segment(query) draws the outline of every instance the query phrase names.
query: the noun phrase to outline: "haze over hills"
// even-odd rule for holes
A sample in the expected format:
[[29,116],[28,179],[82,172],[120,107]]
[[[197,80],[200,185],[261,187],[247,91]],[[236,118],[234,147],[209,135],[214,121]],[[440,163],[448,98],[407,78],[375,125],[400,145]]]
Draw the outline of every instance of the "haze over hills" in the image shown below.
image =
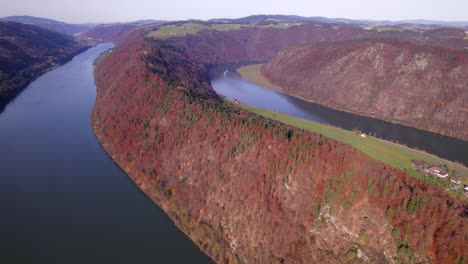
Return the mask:
[[[344,18],[331,18],[319,16],[306,17],[295,15],[282,15],[260,14],[237,18],[218,18],[206,20],[210,22],[248,23],[258,23],[273,20],[294,22],[295,21],[305,21],[325,23],[339,23],[359,25],[370,25],[374,26],[383,25],[396,25],[409,24],[436,27],[444,26],[461,27],[468,27],[468,21],[452,21],[430,20],[420,19],[391,21],[391,20],[350,19]],[[26,16],[11,16],[0,18],[2,20],[36,25],[48,29],[71,35],[84,32],[96,25],[128,24],[143,25],[166,22],[164,20],[148,19],[127,22],[101,23],[96,22],[92,23],[75,24],[71,24],[51,19],[24,15]]]
[[254,15],[241,18],[231,19],[224,18],[216,19],[210,19],[209,21],[215,22],[219,21],[223,21],[235,23],[257,23],[266,21],[270,20],[289,21],[306,21],[328,23],[343,23],[359,25],[390,25],[411,24],[420,25],[441,26],[445,26],[468,27],[468,21],[448,21],[428,20],[420,19],[408,20],[392,21],[386,20],[378,21],[380,20],[357,19],[335,18],[319,17],[321,16],[306,17],[294,15]]
[[44,28],[54,31],[69,35],[74,35],[85,31],[92,27],[91,25],[83,24],[70,24],[50,19],[28,16],[12,16],[0,18],[0,20],[7,21],[17,22],[19,23],[35,25]]

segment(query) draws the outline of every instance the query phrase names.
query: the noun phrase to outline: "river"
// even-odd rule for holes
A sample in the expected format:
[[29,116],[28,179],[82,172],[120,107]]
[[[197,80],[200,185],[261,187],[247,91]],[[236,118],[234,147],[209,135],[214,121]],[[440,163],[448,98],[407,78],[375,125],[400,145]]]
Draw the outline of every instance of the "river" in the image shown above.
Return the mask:
[[337,126],[348,130],[357,129],[366,133],[375,133],[377,137],[388,140],[395,141],[413,148],[424,150],[439,157],[462,163],[468,167],[468,142],[421,130],[405,126],[399,125],[376,119],[336,110],[314,103],[310,102],[269,89],[250,82],[238,76],[233,69],[237,66],[227,66],[232,70],[225,72],[226,66],[219,67],[213,67],[210,72],[212,86],[216,92],[230,99],[238,99],[241,103],[305,119],[324,124]]
[[93,76],[93,61],[102,52],[110,48],[112,44],[101,44],[75,57],[72,61],[45,74],[32,83],[0,113],[0,263],[213,263],[188,237],[179,231],[162,210],[150,201],[143,193],[106,154],[94,135],[89,121],[96,93]]

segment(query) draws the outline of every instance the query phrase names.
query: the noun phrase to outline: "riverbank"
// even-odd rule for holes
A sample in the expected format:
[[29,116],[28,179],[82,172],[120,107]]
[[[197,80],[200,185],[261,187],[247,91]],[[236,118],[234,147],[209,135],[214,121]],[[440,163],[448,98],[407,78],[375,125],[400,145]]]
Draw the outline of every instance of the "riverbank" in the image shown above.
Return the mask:
[[[144,183],[149,179],[145,179],[145,175],[141,173],[138,173],[137,169],[133,168],[133,169],[129,166],[125,167],[120,165],[118,161],[115,156],[104,142],[103,138],[100,134],[96,133],[97,130],[95,126],[91,123],[92,130],[97,140],[101,147],[104,151],[109,159],[126,174],[131,181],[141,190],[145,197],[151,201],[164,212],[167,217],[177,229],[190,239],[194,246],[195,246],[202,252],[214,263],[216,263],[216,261],[212,255],[200,244],[195,242],[200,240],[200,237],[195,236],[188,231],[168,209],[167,205],[165,205],[160,197],[149,195],[150,191],[149,186]],[[106,51],[102,53],[101,52],[100,57],[107,53],[106,57],[110,54],[109,51]]]
[[212,263],[206,255],[202,253],[194,243],[177,229],[163,211],[147,198],[125,173],[109,159],[93,133],[89,120],[96,93],[93,77],[92,61],[102,52],[113,45],[101,44],[78,55],[71,61],[46,73],[34,81],[16,97],[0,115],[0,150],[2,174],[0,181],[0,196],[3,214],[0,220],[0,245],[4,251],[0,258],[0,263],[100,263],[104,262],[119,263],[149,263],[153,262],[170,263]]
[[[442,179],[432,176],[426,176],[418,172],[411,164],[411,160],[422,160],[429,164],[438,165],[446,165],[462,182],[462,184],[468,184],[468,168],[454,162],[449,161],[423,151],[414,149],[395,143],[367,135],[366,138],[361,137],[360,133],[322,124],[307,120],[294,117],[287,115],[274,112],[247,105],[241,104],[241,107],[262,116],[275,120],[300,128],[321,134],[344,143],[349,144],[373,158],[388,164],[428,183],[444,187],[449,184],[448,179]],[[455,196],[459,197],[461,193],[452,192]]]
[[[286,92],[283,88],[278,85],[274,83],[264,76],[261,72],[261,68],[263,64],[255,64],[246,66],[237,69],[237,73],[243,78],[251,82],[262,86],[302,100],[318,104],[322,103],[309,99],[305,98],[296,94]],[[329,108],[335,110],[372,118],[382,120],[390,123],[409,127],[437,134],[459,140],[463,140],[463,139],[451,136],[439,131],[427,130],[415,127],[410,126],[401,122],[402,121],[386,118],[384,118],[367,113],[358,111],[352,111],[348,109],[344,108],[335,107],[332,105],[323,105]]]

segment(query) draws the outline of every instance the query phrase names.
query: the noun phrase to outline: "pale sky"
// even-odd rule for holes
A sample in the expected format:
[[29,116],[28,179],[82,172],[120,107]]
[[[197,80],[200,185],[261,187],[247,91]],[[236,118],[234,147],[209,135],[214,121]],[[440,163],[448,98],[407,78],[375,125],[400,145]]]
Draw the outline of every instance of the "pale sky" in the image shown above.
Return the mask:
[[0,0],[0,17],[16,15],[28,15],[48,18],[71,23],[98,22],[125,22],[143,19],[172,20],[200,19],[204,20],[212,18],[237,18],[255,14],[281,14],[307,16],[321,16],[333,18],[388,20],[423,19],[433,20],[456,21],[468,21],[468,0],[322,0],[318,1],[312,0],[233,0],[229,1],[213,0],[200,0],[194,1],[182,0],[57,0]]

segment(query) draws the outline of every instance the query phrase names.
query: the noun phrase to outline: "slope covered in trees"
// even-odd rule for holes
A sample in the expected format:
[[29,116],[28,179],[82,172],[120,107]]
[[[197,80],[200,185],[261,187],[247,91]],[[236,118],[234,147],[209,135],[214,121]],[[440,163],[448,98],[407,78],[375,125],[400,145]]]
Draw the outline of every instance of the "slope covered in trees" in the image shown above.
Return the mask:
[[[218,43],[217,49],[210,51],[208,47],[215,46],[214,42],[198,44],[193,39],[225,33],[202,32],[198,35],[172,41],[164,41],[136,36],[124,43],[95,68],[95,76],[98,94],[92,116],[92,123],[96,134],[110,156],[121,166],[149,197],[162,207],[178,226],[218,263],[355,263],[362,262],[451,263],[468,258],[465,251],[467,228],[467,212],[466,205],[446,194],[380,162],[373,160],[355,149],[317,134],[311,133],[260,117],[221,100],[211,88],[206,68],[207,64],[234,62],[236,55],[248,54],[238,61],[266,59],[272,53],[243,53],[256,45],[248,45],[238,54],[220,51],[230,43]],[[197,47],[185,46],[180,43],[191,43]]]
[[137,25],[128,23],[118,24],[98,25],[90,29],[83,34],[83,36],[95,39],[106,42],[113,42],[118,44],[129,37],[133,31],[137,29]]
[[4,108],[7,103],[12,99],[25,87],[33,80],[54,66],[65,62],[71,59],[77,54],[88,48],[85,44],[78,42],[73,38],[65,35],[34,26],[11,22],[0,22],[0,112]]
[[284,50],[262,68],[262,73],[276,84],[282,87],[284,91],[331,107],[435,132],[463,139],[468,140],[468,92],[468,52],[392,40],[367,40],[362,40],[301,46]]
[[[400,28],[389,28],[392,30],[382,31],[375,29],[369,29],[343,24],[308,23],[304,21],[301,25],[284,28],[279,28],[263,24],[259,26],[247,25],[238,30],[225,31],[209,30],[204,30],[195,35],[189,35],[185,37],[174,37],[166,40],[182,49],[195,60],[201,63],[208,64],[263,62],[270,60],[280,51],[286,48],[298,45],[325,42],[334,42],[367,38],[374,39],[393,39],[410,42],[416,44],[428,44],[462,50],[468,45],[468,40],[464,38],[464,29],[445,28],[426,30],[404,30]],[[182,30],[187,26],[179,21],[179,26]],[[156,30],[162,26],[156,26]]]

